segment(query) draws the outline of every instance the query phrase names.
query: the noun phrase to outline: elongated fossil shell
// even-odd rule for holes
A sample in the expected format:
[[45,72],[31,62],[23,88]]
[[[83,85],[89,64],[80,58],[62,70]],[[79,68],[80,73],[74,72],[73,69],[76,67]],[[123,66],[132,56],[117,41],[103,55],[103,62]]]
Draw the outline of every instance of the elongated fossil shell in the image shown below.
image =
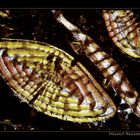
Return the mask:
[[105,120],[113,117],[116,111],[116,107],[113,102],[107,94],[88,71],[84,67],[81,63],[77,62],[73,65],[74,58],[65,52],[51,45],[35,41],[23,40],[5,39],[0,42],[0,71],[2,76],[10,87],[18,97],[29,105],[37,110],[50,116],[65,120],[76,122],[93,122]]
[[61,12],[62,11],[53,10],[54,16],[58,22],[62,24],[69,30],[70,30],[73,36],[74,40],[73,42],[70,42],[70,44],[73,49],[76,53],[80,55],[84,54],[85,55],[96,65],[103,75],[110,83],[113,88],[124,100],[131,108],[138,117],[140,117],[140,98],[139,94],[135,89],[130,83],[124,73],[120,66],[117,63],[112,57],[102,50],[102,48],[97,45],[92,38],[91,38],[87,35],[86,35],[77,27],[71,23],[65,18]]
[[140,23],[137,22],[137,19],[133,12],[130,10],[104,10],[103,13],[103,19],[104,17],[106,27],[109,33],[109,35],[112,39],[116,46],[124,53],[134,58],[140,58]]

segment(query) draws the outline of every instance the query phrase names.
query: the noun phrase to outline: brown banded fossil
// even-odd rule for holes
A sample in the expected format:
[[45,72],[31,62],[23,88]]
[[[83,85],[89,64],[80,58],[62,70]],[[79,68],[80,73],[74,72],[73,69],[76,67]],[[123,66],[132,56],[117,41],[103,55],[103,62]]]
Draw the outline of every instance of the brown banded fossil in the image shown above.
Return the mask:
[[50,116],[65,120],[76,122],[91,122],[100,121],[108,119],[114,115],[116,111],[116,108],[113,102],[107,94],[96,81],[92,76],[84,67],[79,61],[73,67],[72,64],[74,58],[65,52],[52,46],[48,44],[26,40],[16,40],[10,39],[8,40],[4,40],[0,42],[1,55],[0,62],[0,71],[3,77],[14,92],[20,99],[28,104],[37,110],[46,114]]
[[121,68],[113,58],[101,49],[94,41],[94,40],[87,35],[83,33],[80,29],[68,21],[58,9],[58,11],[53,10],[54,15],[57,21],[62,24],[69,30],[71,31],[74,39],[73,38],[73,42],[69,42],[71,46],[78,55],[82,55],[83,54],[89,58],[91,62],[92,62],[96,65],[103,75],[110,83],[113,87],[116,92],[121,96],[128,105],[132,108],[136,115],[140,117],[140,98],[139,94],[130,83]]
[[132,11],[133,10],[103,10],[103,17],[105,21],[106,27],[109,33],[109,35],[117,47],[120,48],[121,51],[129,56],[133,57],[131,58],[139,59],[140,57],[140,25],[136,16]]
[[[75,61],[75,58],[61,49],[59,49],[50,44],[40,42],[31,40],[3,38],[0,42],[0,71],[2,76],[5,81],[13,91],[21,100],[25,102],[30,106],[41,112],[50,116],[58,118],[64,120],[75,122],[95,122],[107,120],[114,116],[117,110],[117,108],[113,101],[106,92],[87,69],[78,61]],[[70,46],[74,50],[76,54],[81,56],[84,55],[93,63],[97,66],[103,76],[108,80],[110,84],[113,88],[116,93],[124,99],[124,100],[138,117],[140,116],[140,102],[139,93],[135,89],[130,83],[123,71],[117,62],[109,55],[101,49],[101,47],[96,44],[92,38],[82,32],[79,28],[72,24],[64,17],[62,13],[54,10],[55,19],[65,27],[72,33],[73,37],[73,42],[69,41]]]

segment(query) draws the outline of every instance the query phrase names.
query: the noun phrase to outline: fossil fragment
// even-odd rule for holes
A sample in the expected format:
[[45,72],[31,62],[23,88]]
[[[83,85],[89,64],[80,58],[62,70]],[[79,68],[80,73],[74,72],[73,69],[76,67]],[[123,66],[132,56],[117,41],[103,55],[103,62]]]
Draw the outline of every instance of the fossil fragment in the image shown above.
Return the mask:
[[53,13],[56,20],[67,28],[72,33],[74,42],[69,42],[74,51],[79,55],[86,55],[99,69],[103,75],[110,83],[114,89],[124,100],[131,108],[138,117],[140,117],[140,98],[138,93],[135,89],[130,83],[121,68],[113,58],[101,49],[94,41],[94,40],[87,35],[86,35],[77,27],[71,23],[65,18],[60,10],[52,10]]
[[131,10],[103,10],[103,17],[105,21],[105,23],[107,30],[109,33],[109,35],[117,47],[120,48],[121,51],[129,56],[130,56],[133,58],[140,58],[140,24],[137,20],[137,18]]
[[80,62],[76,62],[76,64],[72,65],[74,58],[70,55],[63,51],[51,45],[35,41],[15,39],[3,39],[0,43],[0,72],[3,78],[13,91],[21,100],[37,110],[50,116],[65,120],[76,122],[91,122],[102,121],[114,116],[116,111],[116,107],[113,102],[107,94],[88,71],[84,67]]
[[4,10],[6,11],[0,11],[0,17],[5,18],[7,18],[9,14],[9,10]]

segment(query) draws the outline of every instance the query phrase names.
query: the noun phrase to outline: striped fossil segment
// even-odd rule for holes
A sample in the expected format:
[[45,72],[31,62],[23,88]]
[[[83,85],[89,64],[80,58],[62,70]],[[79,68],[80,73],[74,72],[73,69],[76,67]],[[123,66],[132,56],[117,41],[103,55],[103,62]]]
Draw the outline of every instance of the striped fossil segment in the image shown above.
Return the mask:
[[138,21],[137,23],[137,19],[133,12],[130,10],[104,10],[103,13],[103,19],[104,17],[106,27],[109,33],[109,35],[112,39],[116,46],[124,53],[134,58],[140,58],[140,25]]
[[100,86],[93,77],[84,67],[81,63],[77,62],[73,65],[74,58],[65,52],[48,44],[42,43],[36,41],[7,39],[3,39],[0,43],[0,55],[1,53],[0,62],[0,71],[2,76],[10,87],[18,97],[29,105],[37,110],[46,114],[50,116],[65,120],[76,122],[93,122],[105,120],[113,117],[116,111],[116,107],[113,102],[104,90]]
[[140,98],[139,94],[130,83],[125,75],[123,71],[114,59],[111,58],[111,56],[104,52],[94,41],[94,40],[87,35],[86,35],[77,27],[68,21],[59,10],[53,10],[54,16],[58,22],[65,26],[68,30],[70,30],[73,36],[74,41],[72,42],[70,42],[70,44],[73,49],[78,55],[82,55],[83,54],[87,56],[99,69],[105,78],[109,81],[113,88],[124,100],[131,108],[138,117],[140,117]]

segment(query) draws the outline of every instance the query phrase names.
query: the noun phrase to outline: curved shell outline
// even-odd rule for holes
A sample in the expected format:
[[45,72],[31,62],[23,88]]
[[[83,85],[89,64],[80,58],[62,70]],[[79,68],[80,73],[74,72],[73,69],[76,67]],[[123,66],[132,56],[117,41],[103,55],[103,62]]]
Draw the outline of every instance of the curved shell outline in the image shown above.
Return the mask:
[[103,10],[103,16],[107,30],[109,34],[109,35],[116,46],[125,54],[126,54],[132,58],[139,59],[140,57],[140,24],[137,20],[137,18],[133,12],[131,11],[133,10]]
[[1,53],[0,62],[0,71],[2,76],[6,81],[6,82],[18,97],[29,105],[37,110],[46,114],[50,116],[65,120],[76,122],[91,122],[102,121],[114,116],[116,111],[116,107],[113,102],[107,94],[101,87],[93,77],[84,67],[80,62],[77,62],[73,65],[74,58],[65,52],[51,45],[35,41],[14,39],[5,39],[0,42],[0,49]]
[[136,90],[131,84],[124,73],[122,69],[118,64],[110,55],[103,51],[101,47],[96,44],[92,38],[82,32],[78,27],[74,25],[66,19],[60,10],[53,10],[54,15],[55,19],[72,33],[73,37],[73,42],[69,42],[73,50],[79,55],[83,55],[87,56],[92,63],[96,65],[96,66],[100,71],[103,76],[108,80],[110,84],[113,88],[116,93],[121,96],[121,97],[130,107],[137,116],[140,117],[140,96],[138,92]]

